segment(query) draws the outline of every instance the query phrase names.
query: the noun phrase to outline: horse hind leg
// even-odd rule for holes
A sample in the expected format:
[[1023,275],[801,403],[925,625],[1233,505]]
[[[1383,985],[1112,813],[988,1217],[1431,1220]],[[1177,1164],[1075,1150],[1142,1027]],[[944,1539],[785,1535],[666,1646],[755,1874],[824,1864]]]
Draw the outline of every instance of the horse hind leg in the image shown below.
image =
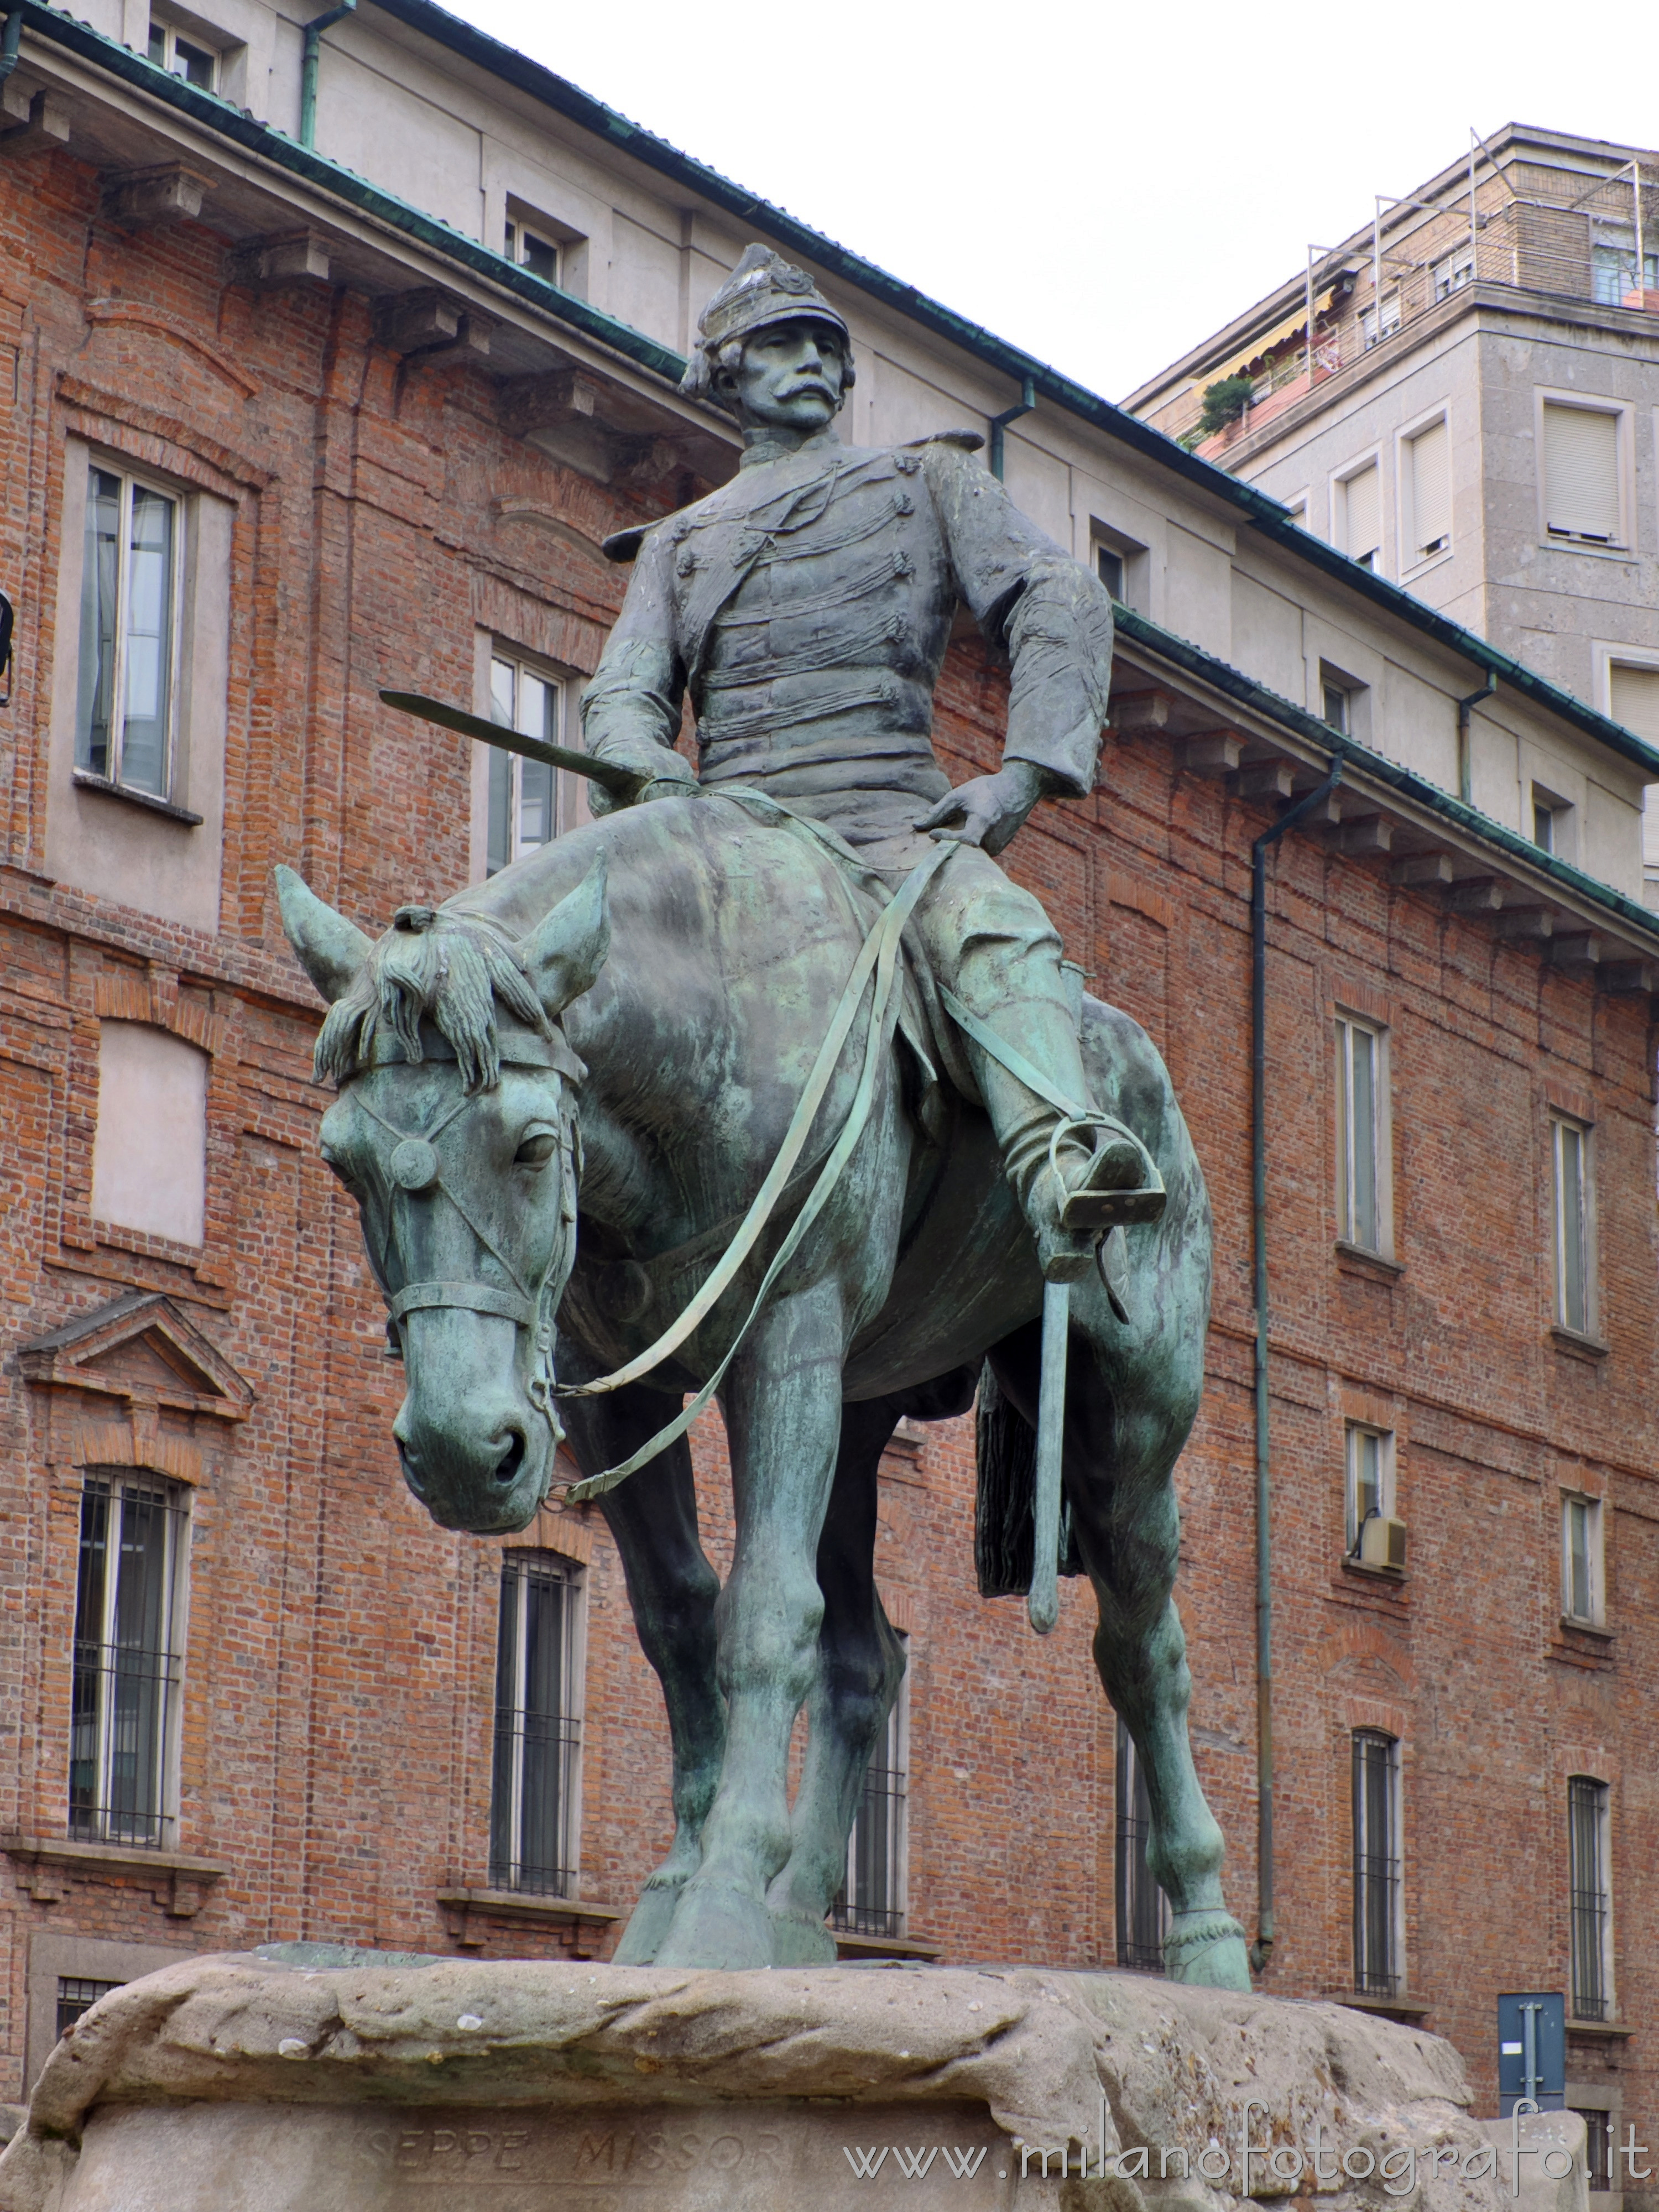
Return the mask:
[[[668,1855],[648,1877],[613,1956],[618,1965],[650,1964],[666,1934],[684,1888],[700,1864],[702,1832],[717,1784],[725,1739],[724,1707],[716,1680],[714,1617],[719,1581],[701,1546],[690,1450],[682,1438],[599,1502],[617,1546],[642,1650],[661,1683],[671,1735],[674,1834]],[[665,1424],[674,1401],[636,1387],[605,1399],[566,1401],[573,1449],[585,1475],[620,1462]]]
[[825,1918],[846,1878],[848,1843],[872,1753],[886,1724],[905,1669],[902,1649],[882,1608],[872,1574],[880,1458],[898,1419],[897,1407],[886,1399],[843,1406],[835,1483],[817,1552],[817,1573],[824,1607],[819,1637],[817,1674],[808,1705],[809,1731],[805,1762],[792,1815],[790,1856],[768,1891],[767,1905],[774,1923],[775,1964],[833,1964],[838,1954]]

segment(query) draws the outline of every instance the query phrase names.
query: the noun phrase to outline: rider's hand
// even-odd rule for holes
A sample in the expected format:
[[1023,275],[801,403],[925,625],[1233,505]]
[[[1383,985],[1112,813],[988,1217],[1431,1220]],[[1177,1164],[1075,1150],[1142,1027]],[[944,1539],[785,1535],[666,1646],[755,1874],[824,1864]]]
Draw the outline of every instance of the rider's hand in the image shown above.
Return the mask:
[[699,789],[691,767],[681,756],[667,748],[653,748],[635,757],[624,757],[619,764],[636,770],[645,780],[631,796],[617,798],[596,783],[589,786],[589,811],[600,817],[621,805],[630,805],[661,798],[683,796]]
[[1007,762],[994,775],[976,777],[951,791],[926,814],[915,819],[914,828],[930,832],[936,840],[977,845],[993,855],[1006,848],[1039,799],[1055,787],[1048,773],[1034,763],[1018,759]]

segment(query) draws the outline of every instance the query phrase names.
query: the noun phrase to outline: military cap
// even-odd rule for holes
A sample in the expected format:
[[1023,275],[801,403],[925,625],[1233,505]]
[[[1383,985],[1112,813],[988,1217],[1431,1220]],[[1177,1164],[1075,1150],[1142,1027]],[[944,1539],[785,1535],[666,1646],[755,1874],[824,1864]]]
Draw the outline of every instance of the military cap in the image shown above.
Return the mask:
[[706,398],[722,348],[761,328],[786,321],[806,319],[825,322],[839,331],[850,348],[850,335],[843,317],[819,294],[811,276],[759,243],[750,243],[732,272],[710,298],[699,319],[699,334],[679,389],[689,396]]

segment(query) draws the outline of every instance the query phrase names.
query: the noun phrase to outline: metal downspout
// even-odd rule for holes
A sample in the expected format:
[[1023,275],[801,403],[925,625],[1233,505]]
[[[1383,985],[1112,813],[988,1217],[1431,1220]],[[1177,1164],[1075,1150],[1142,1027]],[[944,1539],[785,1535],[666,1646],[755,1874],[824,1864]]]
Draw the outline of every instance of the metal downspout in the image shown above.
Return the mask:
[[1472,754],[1470,728],[1473,708],[1496,693],[1498,679],[1495,675],[1489,675],[1483,688],[1457,701],[1457,760],[1460,799],[1466,805],[1472,805]]
[[321,33],[356,9],[356,0],[340,0],[340,3],[303,26],[303,40],[299,143],[308,149],[314,147]]
[[990,417],[988,462],[990,471],[999,481],[1003,480],[1005,465],[1005,431],[1008,424],[1034,411],[1036,404],[1034,379],[1028,377],[1024,380],[1021,403]]
[[6,16],[3,38],[0,40],[0,81],[7,79],[18,64],[21,34],[23,25],[23,10],[19,5]]
[[1249,1954],[1253,1971],[1264,1972],[1274,1945],[1273,1777],[1272,1721],[1271,1569],[1272,1565],[1267,1223],[1266,1101],[1266,848],[1295,827],[1334,792],[1342,778],[1343,756],[1339,751],[1327,779],[1254,842],[1251,850],[1251,938],[1252,1224],[1255,1311],[1255,1399],[1258,1837],[1258,1936]]

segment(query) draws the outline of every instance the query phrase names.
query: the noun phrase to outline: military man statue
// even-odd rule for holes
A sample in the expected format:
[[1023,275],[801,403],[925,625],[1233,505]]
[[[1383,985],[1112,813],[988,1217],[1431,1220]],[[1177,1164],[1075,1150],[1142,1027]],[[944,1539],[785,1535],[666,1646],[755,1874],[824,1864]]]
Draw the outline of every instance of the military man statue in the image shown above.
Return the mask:
[[[689,783],[755,788],[836,834],[894,889],[939,839],[958,847],[925,889],[908,935],[965,1015],[962,1054],[1000,1143],[1007,1176],[1031,1228],[1046,1279],[1075,1280],[1113,1224],[1155,1217],[1164,1200],[1157,1172],[1136,1137],[1091,1108],[1059,939],[1037,899],[1013,884],[994,861],[1043,795],[1090,793],[1108,707],[1113,628],[1109,599],[1096,579],[1023,516],[974,453],[978,437],[952,431],[896,448],[851,448],[832,425],[855,379],[848,326],[803,271],[753,244],[706,307],[684,388],[725,406],[741,424],[746,447],[732,482],[663,522],[611,541],[612,557],[638,557],[624,605],[581,708],[588,750],[651,778],[641,797],[682,794]],[[1000,769],[952,789],[931,747],[933,695],[959,600],[1012,667],[1007,733]],[[688,687],[696,716],[698,774],[673,750]]]

